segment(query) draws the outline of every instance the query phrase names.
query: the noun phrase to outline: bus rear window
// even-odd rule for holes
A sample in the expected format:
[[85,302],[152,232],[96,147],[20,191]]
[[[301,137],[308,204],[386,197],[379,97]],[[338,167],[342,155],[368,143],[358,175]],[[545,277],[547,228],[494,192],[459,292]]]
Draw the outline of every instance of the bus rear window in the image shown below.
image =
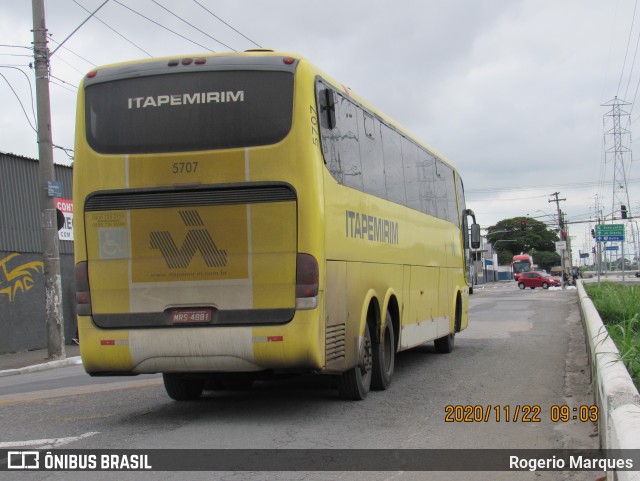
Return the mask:
[[86,109],[85,113],[87,142],[96,152],[107,154],[178,152],[233,148],[273,144],[283,139],[291,129],[293,94],[293,74],[285,71],[218,71],[154,75],[96,83],[86,87],[85,96]]

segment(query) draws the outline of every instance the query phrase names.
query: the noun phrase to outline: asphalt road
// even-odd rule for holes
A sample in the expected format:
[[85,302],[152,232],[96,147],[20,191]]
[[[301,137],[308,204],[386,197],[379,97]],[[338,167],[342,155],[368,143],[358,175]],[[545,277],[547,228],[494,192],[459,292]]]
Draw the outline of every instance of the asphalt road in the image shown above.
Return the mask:
[[[452,354],[436,354],[431,344],[398,355],[391,389],[381,392],[372,392],[364,402],[346,402],[339,399],[330,378],[309,376],[256,385],[249,391],[207,392],[198,402],[178,403],[168,399],[159,377],[94,379],[82,374],[80,366],[0,378],[0,449],[34,449],[41,448],[144,449],[157,448],[335,449],[530,448],[598,448],[594,424],[577,421],[551,422],[551,405],[566,405],[573,407],[592,404],[584,343],[575,290],[519,290],[514,282],[477,290],[470,300],[470,327],[456,337],[456,347]],[[480,479],[595,480],[598,473],[458,472],[240,472],[58,473],[33,472],[0,479],[56,480],[61,479],[181,479],[268,480],[273,479],[416,480],[431,479],[476,480]],[[481,420],[445,422],[447,413],[456,410],[447,406],[482,406],[486,417]],[[540,422],[526,422],[526,413]]]

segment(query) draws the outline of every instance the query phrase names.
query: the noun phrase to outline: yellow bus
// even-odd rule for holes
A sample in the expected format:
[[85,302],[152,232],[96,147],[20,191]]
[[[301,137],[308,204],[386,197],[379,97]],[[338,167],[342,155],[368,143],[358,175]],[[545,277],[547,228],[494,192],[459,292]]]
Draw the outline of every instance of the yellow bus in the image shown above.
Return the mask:
[[300,56],[263,50],[196,57],[151,59],[96,68],[84,78],[78,94],[74,179],[77,309],[81,356],[85,370],[93,376],[162,373],[167,394],[175,400],[197,399],[204,390],[246,387],[256,380],[292,373],[320,373],[334,376],[339,394],[346,399],[364,399],[370,389],[388,389],[397,352],[434,340],[437,352],[451,352],[455,333],[467,327],[469,246],[479,242],[479,227],[467,219],[474,214],[465,207],[462,181],[451,164],[359,97]]

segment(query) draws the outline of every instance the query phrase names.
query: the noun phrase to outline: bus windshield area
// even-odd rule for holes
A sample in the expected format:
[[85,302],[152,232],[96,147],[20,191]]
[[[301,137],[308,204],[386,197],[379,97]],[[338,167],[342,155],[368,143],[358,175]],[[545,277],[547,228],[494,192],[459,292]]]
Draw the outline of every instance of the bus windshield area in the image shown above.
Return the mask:
[[513,264],[513,272],[516,273],[527,272],[531,270],[531,265],[528,261],[520,260],[518,261],[514,261]]
[[221,149],[273,144],[283,139],[291,129],[293,101],[293,73],[274,71],[223,70],[151,75],[90,83],[86,87],[85,121],[87,142],[96,152],[107,154],[154,153]]

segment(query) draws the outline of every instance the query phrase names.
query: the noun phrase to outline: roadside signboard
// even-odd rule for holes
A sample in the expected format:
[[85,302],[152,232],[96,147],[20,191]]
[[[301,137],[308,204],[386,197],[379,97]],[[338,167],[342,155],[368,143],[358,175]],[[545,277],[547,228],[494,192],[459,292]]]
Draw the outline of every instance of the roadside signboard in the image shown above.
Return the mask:
[[58,236],[59,240],[74,241],[73,220],[73,199],[55,198],[56,208],[61,211],[64,216],[65,221],[63,226],[58,232]]
[[619,247],[616,245],[614,246],[606,246],[605,249],[607,251],[618,251]]
[[619,241],[625,241],[625,228],[624,224],[603,224],[595,226],[596,242]]
[[556,241],[555,244],[555,248],[556,252],[560,252],[566,250],[566,241]]

